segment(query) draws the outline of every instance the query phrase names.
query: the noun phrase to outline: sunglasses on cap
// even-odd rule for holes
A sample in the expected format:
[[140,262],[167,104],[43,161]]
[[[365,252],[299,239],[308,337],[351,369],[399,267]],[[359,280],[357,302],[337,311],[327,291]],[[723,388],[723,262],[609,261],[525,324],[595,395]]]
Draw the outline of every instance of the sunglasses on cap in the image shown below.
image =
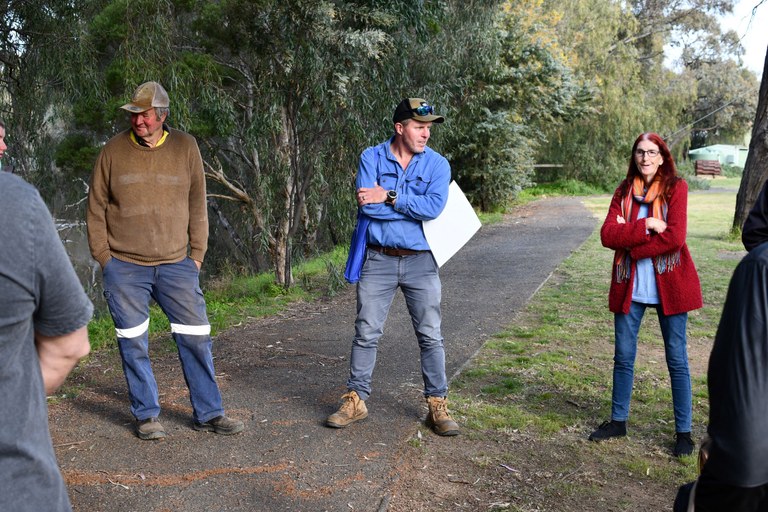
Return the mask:
[[419,116],[423,116],[430,115],[434,113],[434,107],[430,105],[427,104],[421,105],[418,107],[410,110]]

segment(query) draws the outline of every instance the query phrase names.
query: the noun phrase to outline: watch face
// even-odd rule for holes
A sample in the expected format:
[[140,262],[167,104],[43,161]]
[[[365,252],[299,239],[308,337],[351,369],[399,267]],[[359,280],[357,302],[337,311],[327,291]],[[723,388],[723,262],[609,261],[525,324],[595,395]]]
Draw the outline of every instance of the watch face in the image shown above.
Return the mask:
[[397,197],[397,192],[393,190],[391,190],[387,192],[387,195],[389,199],[396,199]]

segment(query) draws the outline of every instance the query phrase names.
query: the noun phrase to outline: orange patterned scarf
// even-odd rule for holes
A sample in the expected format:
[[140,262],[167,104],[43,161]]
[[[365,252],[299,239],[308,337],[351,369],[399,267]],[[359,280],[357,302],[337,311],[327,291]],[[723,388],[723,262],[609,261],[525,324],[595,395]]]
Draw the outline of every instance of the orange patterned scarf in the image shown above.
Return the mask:
[[[647,189],[644,180],[637,175],[633,181],[632,186],[622,201],[622,217],[629,223],[635,202],[651,205],[648,215],[667,222],[668,205],[661,193],[661,182],[659,178],[655,179]],[[615,262],[617,283],[629,280],[631,271],[631,262],[629,251],[622,249],[616,251]],[[654,268],[658,274],[673,270],[680,263],[680,250],[654,257]]]

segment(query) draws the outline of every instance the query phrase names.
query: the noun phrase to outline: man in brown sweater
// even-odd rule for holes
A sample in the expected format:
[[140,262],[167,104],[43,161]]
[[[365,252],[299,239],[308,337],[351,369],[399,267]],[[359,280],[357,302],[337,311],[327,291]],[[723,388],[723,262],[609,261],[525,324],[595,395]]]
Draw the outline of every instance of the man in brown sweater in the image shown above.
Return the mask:
[[225,416],[220,392],[215,377],[211,348],[212,343],[204,298],[199,285],[199,272],[207,247],[208,227],[205,180],[202,159],[196,141],[191,135],[168,127],[164,124],[170,112],[168,94],[158,82],[147,82],[137,88],[130,103],[120,107],[131,114],[131,129],[118,134],[107,142],[97,159],[91,179],[87,217],[89,244],[92,255],[102,267],[104,294],[114,322],[138,437],[145,440],[162,439],[167,434],[158,420],[160,409],[157,384],[152,371],[148,352],[149,304],[153,298],[169,319],[172,334],[177,344],[183,372],[190,394],[195,429],[223,434],[235,434],[244,430],[243,422]]

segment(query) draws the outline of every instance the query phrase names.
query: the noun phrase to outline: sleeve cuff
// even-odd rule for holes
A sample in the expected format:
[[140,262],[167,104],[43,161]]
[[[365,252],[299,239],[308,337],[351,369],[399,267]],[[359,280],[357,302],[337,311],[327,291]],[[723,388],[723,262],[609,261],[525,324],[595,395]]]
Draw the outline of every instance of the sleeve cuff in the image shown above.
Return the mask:
[[107,251],[93,258],[98,262],[102,269],[103,269],[106,264],[111,258],[111,252]]
[[194,260],[202,263],[204,261],[205,251],[197,250],[195,249],[191,249],[189,257]]

